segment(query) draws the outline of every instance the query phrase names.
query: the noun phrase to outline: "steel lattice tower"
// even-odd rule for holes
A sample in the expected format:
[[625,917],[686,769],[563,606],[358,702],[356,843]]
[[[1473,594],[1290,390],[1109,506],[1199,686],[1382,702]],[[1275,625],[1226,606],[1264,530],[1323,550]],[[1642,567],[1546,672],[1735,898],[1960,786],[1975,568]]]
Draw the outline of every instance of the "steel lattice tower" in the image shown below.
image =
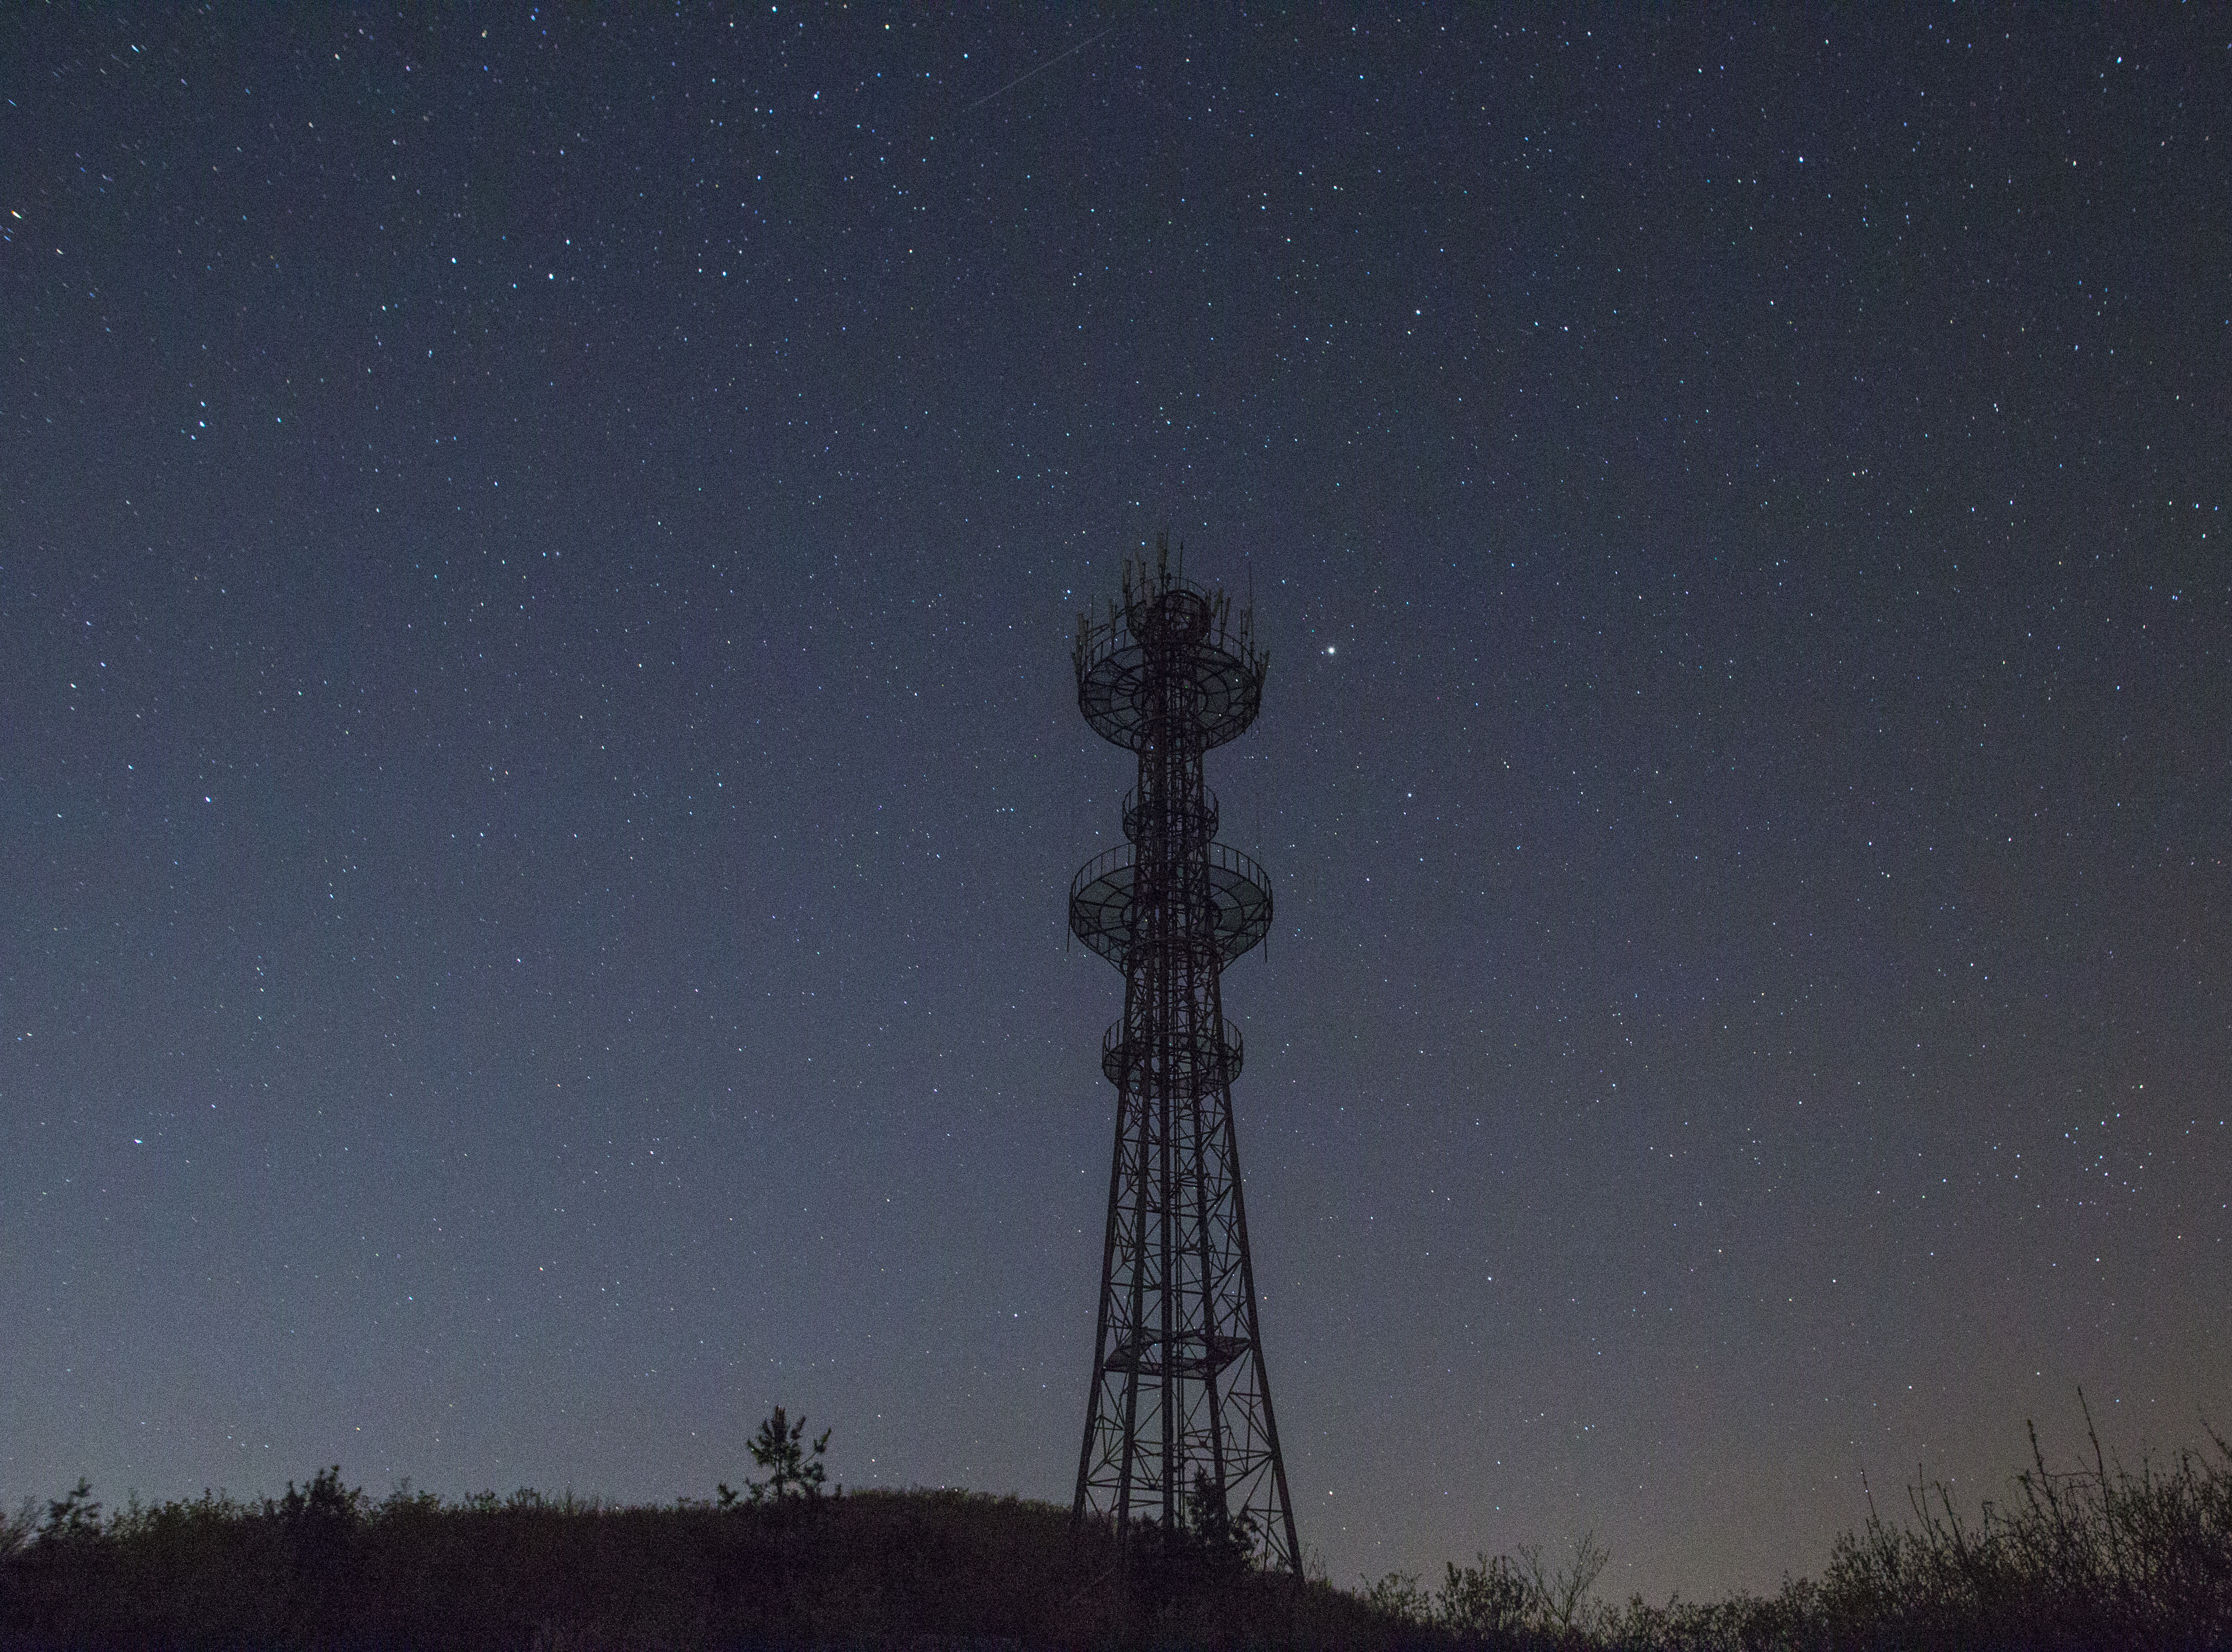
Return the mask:
[[1119,1093],[1093,1370],[1074,1510],[1111,1514],[1126,1533],[1135,1520],[1154,1520],[1164,1530],[1223,1531],[1244,1519],[1274,1565],[1300,1571],[1301,1558],[1262,1348],[1230,1091],[1243,1056],[1238,1030],[1221,1014],[1221,969],[1266,936],[1273,911],[1268,877],[1253,860],[1215,841],[1218,804],[1204,783],[1204,754],[1242,734],[1258,714],[1267,658],[1252,640],[1252,613],[1172,573],[1166,540],[1153,563],[1126,562],[1121,606],[1112,601],[1105,623],[1080,615],[1074,658],[1080,711],[1098,734],[1138,754],[1138,784],[1122,807],[1126,843],[1087,864],[1068,896],[1071,930],[1125,974],[1124,1017],[1103,1038],[1102,1069]]

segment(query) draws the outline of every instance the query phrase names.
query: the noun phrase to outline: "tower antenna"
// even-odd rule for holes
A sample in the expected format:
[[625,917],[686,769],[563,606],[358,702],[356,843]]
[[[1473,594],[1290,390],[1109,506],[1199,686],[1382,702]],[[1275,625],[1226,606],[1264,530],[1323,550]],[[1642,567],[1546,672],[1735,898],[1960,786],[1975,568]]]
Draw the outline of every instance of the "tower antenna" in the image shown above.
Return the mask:
[[1125,565],[1122,603],[1102,625],[1081,617],[1074,655],[1080,709],[1097,734],[1137,754],[1137,784],[1122,806],[1125,843],[1088,861],[1070,887],[1070,931],[1124,973],[1124,1016],[1103,1036],[1101,1067],[1119,1094],[1094,1357],[1073,1515],[1110,1514],[1128,1543],[1139,1526],[1261,1541],[1268,1564],[1301,1574],[1301,1561],[1261,1341],[1230,1092],[1243,1059],[1240,1032],[1222,1015],[1222,969],[1267,936],[1274,908],[1269,876],[1250,858],[1217,841],[1218,800],[1204,784],[1204,754],[1242,735],[1259,712],[1267,659],[1253,642],[1252,598],[1236,626],[1225,623],[1230,599],[1187,580],[1162,534],[1154,556]]

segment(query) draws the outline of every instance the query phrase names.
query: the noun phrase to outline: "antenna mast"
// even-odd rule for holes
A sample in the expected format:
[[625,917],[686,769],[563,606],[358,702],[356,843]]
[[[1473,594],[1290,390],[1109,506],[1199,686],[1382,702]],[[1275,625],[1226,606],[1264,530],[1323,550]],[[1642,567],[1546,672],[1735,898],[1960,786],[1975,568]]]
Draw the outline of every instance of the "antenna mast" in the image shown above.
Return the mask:
[[1229,597],[1187,580],[1160,536],[1154,561],[1128,560],[1105,623],[1081,613],[1074,653],[1080,709],[1097,733],[1137,754],[1138,780],[1121,812],[1126,843],[1087,863],[1069,895],[1070,930],[1125,974],[1124,1015],[1103,1037],[1101,1069],[1119,1092],[1094,1363],[1073,1513],[1112,1514],[1128,1539],[1135,1521],[1217,1535],[1245,1533],[1262,1545],[1267,1563],[1300,1573],[1301,1558],[1261,1343],[1230,1094],[1243,1059],[1239,1031],[1222,1015],[1221,969],[1266,936],[1274,905],[1268,876],[1252,858],[1216,841],[1219,805],[1203,782],[1204,753],[1240,735],[1257,716],[1268,660],[1253,638],[1252,606],[1233,614]]

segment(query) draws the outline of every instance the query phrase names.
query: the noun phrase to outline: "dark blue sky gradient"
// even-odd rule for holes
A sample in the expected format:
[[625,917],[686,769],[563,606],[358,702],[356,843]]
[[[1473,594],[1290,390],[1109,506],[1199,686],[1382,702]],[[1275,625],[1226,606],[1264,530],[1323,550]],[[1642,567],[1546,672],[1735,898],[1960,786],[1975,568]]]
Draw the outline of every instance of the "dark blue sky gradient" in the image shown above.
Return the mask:
[[1599,1532],[1618,1594],[1773,1586],[1920,1469],[1976,1499],[2025,1463],[2027,1416],[2059,1458],[2082,1446],[2077,1391],[2127,1456],[2227,1427],[2232,789],[2226,431],[2232,426],[2232,43],[2222,13],[1604,16],[710,10],[586,19],[513,5],[453,15],[23,11],[0,21],[0,1494],[263,1493],[337,1460],[352,1484],[706,1496],[774,1403],[831,1427],[834,1478],[1068,1497],[1086,1395],[1113,1098],[1096,1065],[1118,979],[1061,929],[1069,875],[1115,837],[1128,764],[1076,715],[1068,634],[1158,527],[1255,607],[1272,660],[1261,722],[1209,763],[1228,838],[1275,874],[1277,927],[1225,985],[1249,1056],[1235,1093],[1269,1366],[1304,1543],[1338,1582]]

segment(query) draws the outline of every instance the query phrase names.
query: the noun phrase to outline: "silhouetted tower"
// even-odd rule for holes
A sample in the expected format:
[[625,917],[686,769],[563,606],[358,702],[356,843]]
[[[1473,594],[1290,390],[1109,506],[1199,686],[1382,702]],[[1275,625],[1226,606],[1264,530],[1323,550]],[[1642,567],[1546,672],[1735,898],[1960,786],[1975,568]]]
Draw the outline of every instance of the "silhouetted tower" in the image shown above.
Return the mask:
[[1105,624],[1081,614],[1074,656],[1080,710],[1098,734],[1138,754],[1138,781],[1121,813],[1126,843],[1088,862],[1071,885],[1068,921],[1074,933],[1125,973],[1124,1016],[1103,1038],[1102,1068],[1119,1092],[1094,1364],[1074,1511],[1111,1513],[1127,1533],[1134,1519],[1212,1532],[1245,1517],[1275,1565],[1300,1571],[1300,1555],[1262,1348],[1230,1093],[1243,1059],[1241,1035],[1221,1014],[1221,969],[1265,937],[1273,913],[1268,877],[1253,860],[1215,841],[1218,804],[1204,785],[1204,753],[1239,735],[1257,716],[1267,659],[1252,640],[1252,613],[1172,572],[1166,540],[1153,563],[1126,561],[1121,606],[1112,601]]

